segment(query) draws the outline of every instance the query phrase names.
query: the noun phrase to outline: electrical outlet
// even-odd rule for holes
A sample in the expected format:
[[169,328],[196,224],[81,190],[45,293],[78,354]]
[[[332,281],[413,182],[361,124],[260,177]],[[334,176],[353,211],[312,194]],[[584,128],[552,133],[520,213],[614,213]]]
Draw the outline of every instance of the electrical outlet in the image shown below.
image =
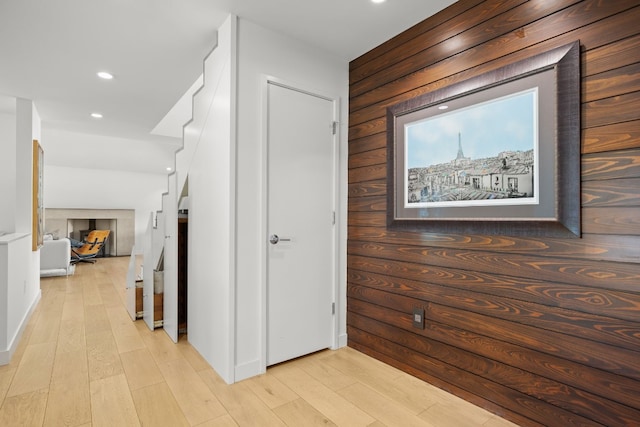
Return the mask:
[[424,309],[422,308],[414,308],[413,311],[413,325],[415,328],[424,329]]

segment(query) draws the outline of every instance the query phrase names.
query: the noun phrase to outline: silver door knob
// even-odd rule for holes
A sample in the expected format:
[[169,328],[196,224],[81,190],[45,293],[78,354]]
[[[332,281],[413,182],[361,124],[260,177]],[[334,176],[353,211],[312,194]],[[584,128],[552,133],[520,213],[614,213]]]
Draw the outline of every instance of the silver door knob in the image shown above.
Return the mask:
[[270,243],[274,245],[281,241],[284,242],[288,242],[292,240],[288,238],[279,238],[279,236],[275,234],[274,234],[270,236],[269,241]]

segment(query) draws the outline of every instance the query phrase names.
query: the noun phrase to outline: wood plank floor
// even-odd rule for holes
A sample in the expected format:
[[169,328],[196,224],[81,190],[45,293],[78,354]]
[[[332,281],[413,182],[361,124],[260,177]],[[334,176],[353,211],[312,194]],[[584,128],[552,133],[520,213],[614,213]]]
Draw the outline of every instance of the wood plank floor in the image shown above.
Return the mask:
[[132,322],[124,307],[124,287],[128,257],[98,259],[98,263],[78,265],[75,276],[41,279],[42,299],[30,320],[11,363],[0,367],[0,426],[350,426],[470,426],[505,427],[513,424],[350,348],[321,352],[270,368],[266,374],[228,386],[184,338],[174,345],[162,330],[150,331],[142,320]]

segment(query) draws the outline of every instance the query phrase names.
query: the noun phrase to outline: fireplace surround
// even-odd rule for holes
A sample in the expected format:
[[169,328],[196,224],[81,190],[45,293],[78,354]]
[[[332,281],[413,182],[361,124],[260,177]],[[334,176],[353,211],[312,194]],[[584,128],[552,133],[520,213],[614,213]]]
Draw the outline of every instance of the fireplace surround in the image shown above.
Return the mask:
[[83,235],[92,229],[111,230],[110,236],[104,254],[110,256],[126,256],[130,255],[135,242],[135,209],[74,209],[46,208],[45,213],[45,233],[52,234],[54,238],[67,237],[82,241]]

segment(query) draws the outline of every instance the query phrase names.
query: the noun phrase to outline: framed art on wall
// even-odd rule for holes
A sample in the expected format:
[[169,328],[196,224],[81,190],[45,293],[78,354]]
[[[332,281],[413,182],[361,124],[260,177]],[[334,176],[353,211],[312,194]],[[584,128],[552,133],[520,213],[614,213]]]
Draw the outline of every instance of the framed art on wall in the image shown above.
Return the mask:
[[394,228],[462,233],[568,236],[580,236],[580,116],[579,43],[575,42],[448,87],[443,88],[389,107],[387,112],[388,158],[388,226]]

